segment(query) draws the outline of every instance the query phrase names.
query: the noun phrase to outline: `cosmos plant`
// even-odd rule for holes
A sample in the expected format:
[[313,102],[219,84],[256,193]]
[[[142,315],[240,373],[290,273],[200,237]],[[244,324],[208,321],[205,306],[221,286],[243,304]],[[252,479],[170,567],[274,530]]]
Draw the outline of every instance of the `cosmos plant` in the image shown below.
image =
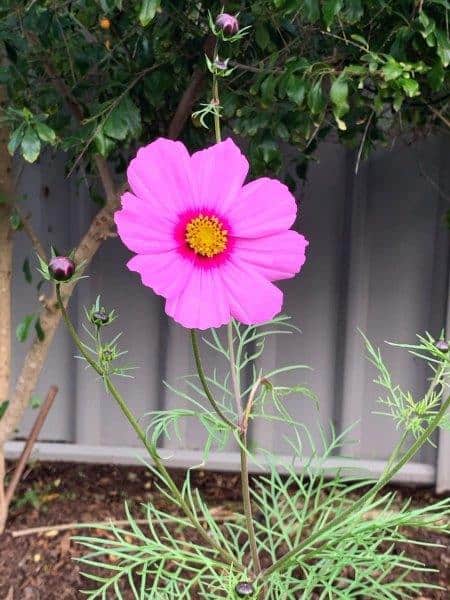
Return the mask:
[[[117,316],[102,307],[100,299],[86,312],[88,341],[81,340],[64,308],[64,288],[77,267],[59,258],[45,273],[55,280],[60,309],[82,359],[96,372],[149,454],[149,465],[159,489],[175,510],[165,511],[150,503],[144,507],[145,527],[126,506],[128,526],[105,525],[107,537],[80,536],[75,539],[89,551],[81,560],[89,583],[88,598],[183,599],[249,598],[286,600],[299,598],[388,599],[413,597],[426,587],[416,574],[428,568],[405,553],[405,528],[449,532],[450,499],[420,509],[398,504],[393,492],[382,491],[396,473],[428,442],[438,426],[448,426],[450,357],[445,339],[437,342],[429,335],[419,337],[416,345],[401,347],[427,362],[433,377],[422,399],[403,391],[393,380],[379,350],[366,340],[367,355],[378,371],[383,413],[394,420],[402,434],[377,482],[353,474],[325,469],[327,459],[345,443],[348,432],[321,431],[321,445],[316,445],[308,429],[289,414],[289,397],[314,400],[314,394],[301,383],[302,365],[282,365],[271,371],[262,370],[261,359],[268,336],[296,334],[288,317],[281,315],[283,294],[274,282],[297,275],[304,263],[308,241],[292,228],[297,212],[295,199],[281,182],[265,177],[246,183],[249,167],[246,159],[232,139],[221,140],[219,78],[227,75],[219,60],[219,45],[238,41],[242,37],[236,16],[221,14],[210,26],[217,40],[214,58],[206,63],[212,75],[212,100],[199,111],[202,123],[213,117],[217,143],[190,155],[183,144],[160,138],[141,148],[128,167],[129,192],[125,193],[115,218],[120,239],[135,254],[126,266],[140,275],[143,284],[165,298],[166,313],[189,331],[197,373],[186,378],[187,391],[169,386],[183,401],[179,408],[150,414],[148,429],[143,428],[112,380],[117,376],[129,375],[117,337],[105,342],[104,333]],[[177,487],[157,446],[163,436],[171,436],[183,419],[198,419],[206,431],[205,462],[212,448],[221,449],[234,438],[241,456],[242,510],[223,522],[218,521],[190,480],[189,470],[182,488]],[[263,448],[249,447],[248,426],[257,420],[281,421],[292,430],[286,438],[293,458],[286,464]],[[226,375],[218,368],[207,374],[203,367],[198,330],[208,330],[202,339],[207,350],[226,365]],[[249,484],[249,460],[259,463],[264,473]],[[287,386],[282,380],[287,371],[298,373],[298,386]]]

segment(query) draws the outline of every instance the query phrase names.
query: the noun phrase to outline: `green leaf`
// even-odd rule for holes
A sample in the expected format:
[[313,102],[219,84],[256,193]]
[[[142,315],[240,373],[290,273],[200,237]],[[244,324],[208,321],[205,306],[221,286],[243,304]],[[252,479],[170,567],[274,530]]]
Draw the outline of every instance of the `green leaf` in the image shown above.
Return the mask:
[[427,75],[427,79],[429,84],[434,91],[438,91],[442,86],[444,82],[445,74],[445,70],[441,61],[437,59],[433,66]]
[[40,139],[44,142],[51,143],[53,146],[56,142],[56,134],[54,130],[44,123],[37,120],[34,124],[37,133]]
[[292,73],[288,77],[286,87],[286,92],[289,99],[293,102],[298,105],[302,104],[306,93],[307,85],[305,80]]
[[320,4],[319,0],[304,0],[304,11],[306,20],[312,23],[316,21],[320,18]]
[[1,403],[0,404],[0,420],[4,415],[9,405],[9,401],[7,400],[6,400]]
[[40,396],[36,395],[32,395],[29,403],[30,408],[34,409],[41,408],[39,407],[43,404],[43,400]]
[[390,57],[387,63],[383,66],[381,70],[386,81],[390,81],[396,79],[402,75],[404,70],[400,64],[392,58]]
[[255,40],[258,46],[263,50],[267,48],[270,42],[270,35],[268,30],[266,26],[260,23],[255,27]]
[[29,126],[25,129],[25,133],[21,142],[21,149],[23,158],[28,162],[32,163],[36,161],[39,156],[41,147],[41,143],[39,138],[33,127]]
[[40,342],[42,342],[45,338],[45,334],[42,328],[42,326],[39,317],[38,317],[35,322],[35,325],[34,325],[37,337]]
[[321,80],[318,80],[309,90],[307,99],[309,108],[314,115],[321,113],[324,109],[326,105],[326,99],[323,93]]
[[332,102],[334,106],[334,113],[336,117],[341,118],[348,112],[350,107],[348,102],[349,88],[348,84],[344,75],[341,75],[333,81],[330,91],[330,97]]
[[153,20],[159,8],[160,8],[161,0],[143,0],[140,11],[139,16],[139,21],[142,26],[145,27]]
[[351,23],[355,23],[360,20],[364,13],[364,9],[362,4],[362,0],[346,0],[345,5],[345,19]]
[[274,100],[275,91],[277,83],[277,79],[273,75],[269,75],[269,76],[265,78],[261,85],[261,95],[263,102],[270,102]]
[[118,140],[124,140],[129,135],[138,136],[141,128],[141,119],[140,112],[129,96],[126,96],[111,113],[107,119],[103,127],[103,133],[112,138]]
[[323,16],[326,27],[329,28],[335,17],[342,8],[343,4],[343,0],[324,0],[322,11],[323,11]]
[[437,45],[437,53],[441,60],[444,67],[448,67],[450,63],[450,40],[446,33],[440,30],[436,30],[435,34]]
[[25,316],[23,320],[19,324],[16,329],[16,337],[18,341],[22,343],[25,342],[28,337],[31,325],[35,317],[35,314]]
[[11,156],[13,155],[21,143],[24,135],[24,128],[23,124],[16,129],[12,132],[7,146],[8,151]]
[[365,50],[368,50],[369,49],[369,45],[367,41],[362,35],[357,34],[353,34],[350,36],[352,40],[358,43],[362,46],[363,46]]
[[114,147],[114,143],[112,139],[104,135],[102,131],[98,131],[94,138],[94,143],[97,151],[101,156],[107,157],[109,153]]
[[399,81],[404,91],[408,97],[413,97],[419,95],[420,95],[420,90],[418,82],[414,79],[410,78],[401,78]]
[[9,219],[10,221],[11,228],[16,231],[20,230],[22,228],[23,224],[19,214],[17,211],[13,211],[11,214]]
[[439,427],[444,430],[446,431],[450,431],[450,413],[448,413],[444,415],[439,424]]
[[23,273],[26,281],[28,282],[26,283],[32,283],[32,276],[29,259],[26,257],[23,263],[22,268]]
[[399,91],[397,91],[394,96],[393,107],[397,113],[400,109],[404,101],[404,95]]

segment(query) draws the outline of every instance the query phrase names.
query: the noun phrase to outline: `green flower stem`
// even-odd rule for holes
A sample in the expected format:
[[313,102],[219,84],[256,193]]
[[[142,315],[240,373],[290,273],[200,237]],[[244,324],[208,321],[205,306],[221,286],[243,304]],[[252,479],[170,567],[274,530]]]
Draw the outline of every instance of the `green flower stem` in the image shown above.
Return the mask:
[[[240,385],[236,365],[233,338],[233,323],[229,322],[227,331],[229,355],[230,371],[239,422],[241,427],[239,435],[240,447],[241,481],[244,511],[254,572],[257,576],[261,571],[253,519],[249,483],[247,436],[248,421],[249,413],[244,420]],[[217,76],[213,74],[213,101],[215,105],[214,120],[215,134],[216,142],[219,143],[222,139],[221,133],[220,112],[220,104],[218,80]],[[214,55],[217,59],[218,53],[216,44]],[[205,393],[206,389],[204,385]]]
[[431,421],[428,427],[403,456],[391,467],[387,467],[376,485],[350,507],[332,520],[326,526],[309,537],[287,553],[262,573],[261,576],[264,580],[275,572],[280,571],[288,565],[290,561],[305,548],[310,547],[312,543],[317,541],[332,529],[338,526],[342,523],[351,515],[363,507],[368,499],[379,492],[406,463],[411,460],[421,447],[429,438],[439,424],[440,421],[450,407],[450,395],[442,404],[440,409]]
[[[258,575],[261,573],[261,567],[256,540],[256,536],[254,527],[250,493],[249,482],[247,433],[248,431],[248,423],[253,405],[261,383],[261,378],[258,378],[251,390],[249,396],[246,409],[243,416],[239,435],[240,445],[240,459],[242,487],[244,510],[253,564],[255,574]],[[239,395],[239,404],[240,402],[240,393]]]
[[215,411],[221,419],[231,430],[235,430],[237,427],[224,413],[214,398],[209,388],[204,371],[201,360],[198,342],[196,333],[193,328],[191,331],[191,339],[194,358],[198,375],[206,396]]
[[220,122],[220,117],[219,113],[220,109],[220,103],[218,89],[218,79],[216,75],[213,75],[213,100],[215,104],[214,118],[215,134],[216,142],[218,143],[222,141]]
[[244,570],[243,566],[239,564],[239,561],[223,548],[208,534],[187,502],[168,472],[155,446],[148,440],[145,432],[121,395],[107,374],[103,373],[101,368],[85,348],[76,331],[68,315],[63,301],[61,296],[60,285],[56,284],[56,292],[59,306],[62,313],[63,319],[72,338],[76,346],[89,365],[100,375],[105,383],[107,389],[114,398],[123,414],[130,424],[138,437],[143,444],[155,464],[163,479],[172,493],[178,505],[190,520],[193,526],[205,542],[211,547],[216,550],[226,564],[232,565],[239,570]]
[[243,416],[243,410],[241,398],[239,376],[237,372],[234,346],[233,335],[233,322],[230,322],[227,327],[227,337],[229,353],[230,375],[232,383],[238,417],[238,418],[241,423]]

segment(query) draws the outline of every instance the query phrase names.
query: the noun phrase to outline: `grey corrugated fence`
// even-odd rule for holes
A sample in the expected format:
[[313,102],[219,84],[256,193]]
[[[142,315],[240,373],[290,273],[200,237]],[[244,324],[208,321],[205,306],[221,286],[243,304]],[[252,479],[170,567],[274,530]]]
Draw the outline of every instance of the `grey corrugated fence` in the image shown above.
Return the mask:
[[[357,458],[357,465],[377,475],[398,435],[388,419],[371,415],[376,406],[377,390],[371,382],[374,372],[364,359],[359,327],[379,346],[386,340],[413,342],[416,332],[429,331],[436,335],[450,320],[448,303],[449,291],[449,260],[448,237],[443,218],[447,208],[450,183],[450,157],[448,141],[437,137],[408,146],[400,142],[390,151],[380,151],[361,166],[358,175],[354,175],[355,153],[333,144],[322,145],[318,162],[310,166],[308,182],[301,193],[301,217],[298,228],[310,239],[308,261],[299,277],[282,285],[286,293],[285,309],[301,329],[303,334],[269,341],[264,361],[267,366],[294,361],[311,365],[314,370],[306,372],[302,381],[310,385],[320,399],[320,423],[325,429],[331,421],[339,432],[356,421],[351,437],[361,442],[343,447],[341,456],[334,456],[329,466],[346,462],[343,456]],[[160,299],[140,284],[137,276],[124,269],[128,253],[116,239],[105,244],[92,265],[90,278],[81,282],[70,309],[75,320],[82,319],[83,305],[91,303],[100,292],[108,306],[118,308],[120,328],[125,331],[122,344],[129,349],[129,359],[139,367],[135,379],[121,385],[137,415],[183,403],[160,384],[162,378],[173,382],[179,375],[194,371],[187,332],[166,319]],[[58,333],[38,389],[42,396],[51,383],[59,384],[60,392],[35,453],[43,459],[133,462],[141,455],[132,432],[93,375],[85,372],[83,364],[73,359],[74,349],[63,328]],[[43,238],[61,248],[72,247],[88,223],[84,183],[65,180],[63,158],[45,164],[27,167],[21,177],[21,188],[33,213],[33,221]],[[436,484],[439,490],[450,489],[450,434],[441,432],[436,449],[429,446],[398,476],[402,481]],[[19,271],[23,260],[31,251],[23,235],[17,237],[14,289],[14,324],[36,309],[35,296]],[[182,430],[182,440],[171,440],[169,465],[184,466],[200,462],[203,435],[198,425],[188,421]],[[401,384],[418,393],[426,386],[426,373],[422,364],[399,351],[386,346],[384,352]],[[270,449],[288,456],[290,446],[282,440],[287,428],[263,421],[254,425],[251,435]],[[289,402],[290,413],[310,427],[319,441],[316,409],[307,400],[293,397]],[[209,468],[233,469],[237,466],[236,448],[230,447],[226,451],[210,455]],[[25,348],[15,345],[14,368],[17,373]],[[10,442],[7,453],[17,455],[21,442]],[[28,430],[32,416],[28,414],[19,436]]]

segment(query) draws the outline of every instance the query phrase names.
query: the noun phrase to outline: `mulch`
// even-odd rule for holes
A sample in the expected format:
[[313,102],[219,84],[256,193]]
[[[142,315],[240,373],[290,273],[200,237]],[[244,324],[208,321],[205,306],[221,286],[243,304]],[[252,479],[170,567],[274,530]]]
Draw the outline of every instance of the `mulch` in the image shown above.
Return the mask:
[[[83,553],[82,549],[70,539],[75,533],[80,534],[81,530],[58,531],[52,530],[43,533],[13,538],[12,533],[23,529],[41,526],[52,526],[65,523],[82,523],[124,519],[124,499],[135,505],[149,501],[164,502],[155,488],[152,476],[144,467],[118,467],[106,465],[85,465],[62,463],[34,464],[26,474],[17,492],[16,499],[10,513],[5,534],[0,539],[0,600],[57,600],[81,598],[85,597],[77,590],[88,588],[87,582],[80,574],[80,565],[73,559]],[[423,531],[418,534],[424,540],[442,545],[438,548],[412,545],[407,548],[408,554],[440,572],[425,574],[427,581],[442,586],[445,590],[425,593],[421,600],[450,600],[450,537]],[[194,483],[209,502],[226,510],[240,500],[239,475],[198,471],[193,474]],[[402,488],[398,490],[400,499],[412,498],[414,504],[426,505],[437,499],[429,489],[410,489]],[[183,472],[175,472],[175,477],[180,483],[183,478]]]

